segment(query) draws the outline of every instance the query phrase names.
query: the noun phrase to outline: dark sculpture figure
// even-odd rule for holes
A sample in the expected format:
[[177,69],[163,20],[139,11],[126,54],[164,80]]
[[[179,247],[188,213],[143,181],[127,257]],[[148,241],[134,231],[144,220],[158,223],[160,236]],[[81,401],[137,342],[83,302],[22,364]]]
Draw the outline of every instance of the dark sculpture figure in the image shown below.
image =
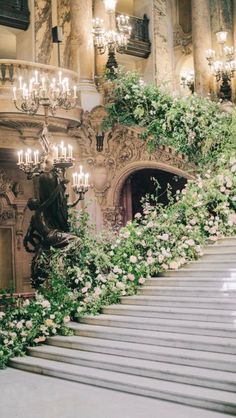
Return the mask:
[[68,208],[66,190],[66,185],[68,181],[64,176],[62,170],[53,168],[49,158],[43,162],[42,172],[39,176],[39,199],[28,199],[28,208],[35,212],[31,219],[30,224],[24,239],[24,246],[27,252],[35,253],[32,263],[31,271],[32,275],[32,285],[36,288],[45,281],[45,270],[42,275],[40,259],[43,252],[50,256],[50,248],[62,248],[66,246],[73,240],[78,239],[77,237],[69,233],[68,212]]

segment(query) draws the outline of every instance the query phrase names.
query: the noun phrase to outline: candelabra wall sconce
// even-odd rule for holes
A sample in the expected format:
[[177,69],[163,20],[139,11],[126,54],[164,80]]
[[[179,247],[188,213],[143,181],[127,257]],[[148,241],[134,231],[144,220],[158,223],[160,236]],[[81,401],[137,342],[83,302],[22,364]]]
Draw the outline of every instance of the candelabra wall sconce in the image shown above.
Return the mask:
[[209,49],[206,52],[206,58],[208,62],[210,68],[211,74],[215,76],[216,81],[220,83],[219,94],[220,98],[225,101],[225,100],[230,101],[232,100],[232,92],[231,81],[234,77],[234,75],[236,68],[236,63],[234,59],[234,48],[225,45],[227,40],[228,32],[223,29],[216,33],[217,41],[219,45],[220,53],[217,55],[215,50]]
[[104,27],[104,20],[97,17],[93,20],[93,32],[94,43],[97,53],[101,55],[108,51],[108,60],[106,64],[106,67],[109,71],[111,75],[115,76],[115,70],[118,65],[116,59],[116,52],[123,53],[126,48],[131,35],[132,29],[129,23],[129,16],[120,15],[115,18],[115,11],[117,0],[104,0],[105,9],[109,16],[109,26],[106,30]]
[[180,74],[180,85],[184,88],[188,88],[193,95],[194,91],[194,71],[192,70],[188,71],[185,71]]
[[34,287],[38,288],[47,277],[43,277],[40,268],[40,257],[43,252],[47,251],[50,258],[50,247],[63,248],[76,238],[69,231],[68,209],[76,206],[85,196],[89,188],[89,174],[82,171],[84,167],[80,166],[80,172],[72,173],[72,190],[77,195],[73,202],[68,202],[67,186],[70,182],[67,178],[67,169],[72,168],[75,162],[72,145],[66,145],[63,141],[57,145],[52,144],[48,129],[48,116],[50,111],[53,116],[58,107],[68,110],[76,106],[77,102],[77,96],[76,87],[71,89],[67,78],[62,79],[61,71],[57,80],[53,79],[48,86],[46,79],[35,72],[35,76],[27,86],[20,77],[19,82],[19,87],[13,87],[13,101],[17,109],[26,114],[35,115],[41,106],[44,110],[44,127],[39,139],[42,149],[41,153],[37,150],[27,149],[24,153],[21,149],[18,153],[18,167],[26,174],[28,179],[38,177],[38,199],[31,198],[28,202],[28,209],[34,211],[24,241],[25,249],[29,252],[35,253],[32,262],[32,283]]

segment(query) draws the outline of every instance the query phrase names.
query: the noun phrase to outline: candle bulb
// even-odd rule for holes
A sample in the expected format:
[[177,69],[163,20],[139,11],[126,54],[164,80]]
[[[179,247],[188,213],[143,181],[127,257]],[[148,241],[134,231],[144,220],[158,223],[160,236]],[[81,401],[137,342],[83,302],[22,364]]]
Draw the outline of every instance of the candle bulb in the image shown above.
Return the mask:
[[31,153],[31,149],[29,149],[27,150],[28,158],[28,162],[31,163],[32,161]]
[[14,85],[13,90],[13,100],[16,101],[17,99],[16,92],[16,88]]
[[42,83],[42,88],[44,92],[45,89],[45,77],[42,77],[42,81],[41,79]]
[[18,164],[21,164],[23,161],[23,151],[21,150],[19,151],[18,152]]
[[72,149],[73,149],[71,145],[68,145],[68,157],[72,159],[73,158]]
[[83,168],[81,164],[80,167],[80,174],[82,174]]
[[64,143],[65,142],[61,141],[60,148],[60,157],[63,158],[63,153]]
[[77,97],[77,88],[74,84],[73,89],[74,93],[73,98],[76,99]]
[[58,147],[56,146],[53,147],[54,153],[54,159],[57,160],[58,160]]
[[88,187],[88,181],[89,175],[87,172],[85,175],[85,187]]
[[35,84],[38,84],[38,72],[39,71],[35,70]]
[[63,83],[62,82],[62,73],[60,70],[58,74],[59,76],[59,84]]
[[19,79],[19,88],[22,89],[22,76],[20,76]]
[[34,152],[34,163],[35,165],[38,164],[39,160],[38,155],[39,157],[39,151],[37,150],[35,151]]

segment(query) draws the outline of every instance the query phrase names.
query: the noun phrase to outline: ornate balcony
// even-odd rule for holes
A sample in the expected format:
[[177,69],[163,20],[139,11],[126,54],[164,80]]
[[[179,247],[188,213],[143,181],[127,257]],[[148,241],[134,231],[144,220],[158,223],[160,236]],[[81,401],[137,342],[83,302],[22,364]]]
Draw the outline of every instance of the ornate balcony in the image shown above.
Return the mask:
[[0,24],[3,25],[11,27],[25,30],[28,28],[30,21],[30,14],[28,6],[28,1],[26,0],[8,0],[6,1],[1,1],[0,4]]
[[[130,39],[127,48],[123,53],[134,56],[141,58],[148,58],[151,52],[151,43],[149,39],[149,20],[145,14],[142,19],[134,16],[129,16],[129,22],[132,27],[132,31]],[[121,14],[115,14],[118,16]]]
[[[59,68],[54,66],[46,65],[20,60],[12,60],[0,59],[0,126],[10,127],[19,130],[21,125],[31,125],[40,128],[43,123],[43,109],[39,109],[37,115],[33,116],[19,112],[15,107],[13,101],[13,85],[18,84],[18,80],[21,75],[23,80],[27,81],[34,76],[35,70],[46,79],[51,79],[58,76]],[[69,111],[63,110],[58,110],[53,118],[49,119],[49,123],[53,130],[61,131],[65,131],[68,125],[79,122],[80,120],[81,108],[76,108]],[[68,77],[70,83],[78,86],[78,74],[68,69],[60,69],[64,77]]]

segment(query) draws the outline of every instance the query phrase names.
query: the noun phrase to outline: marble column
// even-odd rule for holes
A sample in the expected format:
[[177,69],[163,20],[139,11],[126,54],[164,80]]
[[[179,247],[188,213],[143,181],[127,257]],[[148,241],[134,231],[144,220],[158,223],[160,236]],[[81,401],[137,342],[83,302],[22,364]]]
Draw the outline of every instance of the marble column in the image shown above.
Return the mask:
[[101,96],[97,91],[94,82],[94,49],[92,31],[92,0],[70,0],[71,22],[71,53],[70,68],[79,74],[79,84],[78,86],[79,90],[81,107],[85,110],[89,110],[101,104]]
[[94,79],[94,51],[92,33],[92,0],[70,0],[71,18],[71,69],[78,73],[81,81],[90,81]]
[[[95,0],[94,7],[94,18],[98,17],[104,20],[104,25],[107,29],[109,26],[109,17],[105,10],[105,8],[103,0]],[[98,82],[101,77],[102,77],[104,73],[104,69],[107,61],[107,53],[100,55],[96,52],[95,53],[95,71],[97,78],[98,76]]]
[[212,44],[211,35],[210,12],[209,0],[192,0],[192,27],[193,49],[194,66],[195,76],[195,92],[203,96],[207,95],[210,91],[210,72],[207,60],[206,59],[206,50],[210,48]]
[[164,85],[166,89],[172,90],[173,86],[173,30],[171,20],[171,5],[169,0],[154,0],[153,5],[153,15],[154,37],[155,61],[155,65],[156,81],[158,85]]

